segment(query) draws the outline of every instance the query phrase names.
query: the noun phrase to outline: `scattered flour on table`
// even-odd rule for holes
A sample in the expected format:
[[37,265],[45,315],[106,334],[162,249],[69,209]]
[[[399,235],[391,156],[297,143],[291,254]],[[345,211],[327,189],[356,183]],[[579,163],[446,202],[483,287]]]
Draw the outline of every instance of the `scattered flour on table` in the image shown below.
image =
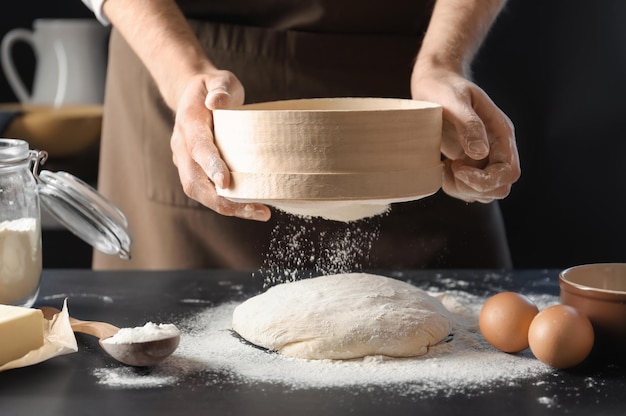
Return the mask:
[[[520,380],[539,377],[554,371],[534,358],[529,352],[513,355],[496,351],[484,341],[477,327],[477,317],[485,298],[456,290],[432,294],[440,299],[452,313],[453,329],[451,337],[430,349],[426,355],[414,358],[390,358],[379,356],[347,361],[294,359],[260,349],[244,342],[230,331],[233,310],[239,303],[231,302],[204,309],[177,325],[181,330],[181,342],[176,353],[158,366],[150,369],[137,369],[121,366],[98,369],[94,374],[102,384],[112,388],[150,388],[174,386],[188,378],[200,380],[202,385],[220,387],[223,383],[236,385],[273,383],[281,385],[285,389],[299,389],[345,387],[352,390],[378,388],[398,394],[419,398],[437,395],[476,394],[487,391],[495,382],[516,385]],[[546,295],[531,297],[541,308],[558,302],[558,297]]]
[[131,367],[113,367],[111,368],[100,368],[95,370],[94,373],[98,380],[99,384],[116,388],[133,389],[137,389],[156,388],[174,385],[178,382],[181,372],[169,370],[163,371],[158,374],[152,374],[148,371]]
[[40,300],[46,300],[46,301],[70,298],[89,298],[97,300],[105,304],[112,304],[114,301],[111,296],[102,295],[93,293],[75,292],[65,292],[63,293],[57,293],[49,295],[42,296]]

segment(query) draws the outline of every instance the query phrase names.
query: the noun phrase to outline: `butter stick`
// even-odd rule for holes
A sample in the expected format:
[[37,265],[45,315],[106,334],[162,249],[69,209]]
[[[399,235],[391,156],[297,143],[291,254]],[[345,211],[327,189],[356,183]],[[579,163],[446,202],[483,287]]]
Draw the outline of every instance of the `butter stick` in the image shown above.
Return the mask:
[[44,343],[43,324],[43,313],[38,309],[6,305],[0,305],[0,365],[22,357],[30,351],[41,347]]

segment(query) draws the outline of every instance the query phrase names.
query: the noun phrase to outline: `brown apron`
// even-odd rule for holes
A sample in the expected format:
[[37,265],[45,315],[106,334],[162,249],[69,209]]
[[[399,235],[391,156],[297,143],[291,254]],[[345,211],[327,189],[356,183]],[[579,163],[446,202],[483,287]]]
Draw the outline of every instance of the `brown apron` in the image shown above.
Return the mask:
[[[221,216],[189,199],[184,194],[172,159],[169,140],[173,126],[173,113],[164,104],[149,74],[115,29],[111,37],[98,188],[116,203],[127,216],[133,241],[130,262],[99,253],[94,253],[94,269],[165,269],[220,268],[281,270],[312,269],[322,272],[339,272],[360,269],[446,267],[510,267],[511,263],[498,204],[468,204],[440,193],[418,201],[393,205],[390,214],[348,224],[322,220],[295,218],[273,210],[272,220],[266,223]],[[236,73],[246,89],[246,103],[291,98],[353,96],[408,97],[411,67],[419,46],[418,36],[389,35],[328,34],[198,22],[191,24],[215,65]]]

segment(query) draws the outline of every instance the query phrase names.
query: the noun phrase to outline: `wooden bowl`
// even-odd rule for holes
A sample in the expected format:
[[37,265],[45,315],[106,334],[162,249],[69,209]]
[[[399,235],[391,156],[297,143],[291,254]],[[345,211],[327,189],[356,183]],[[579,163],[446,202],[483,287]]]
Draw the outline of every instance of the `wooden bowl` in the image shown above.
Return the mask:
[[10,103],[0,105],[0,110],[20,111],[3,133],[5,137],[22,139],[27,141],[31,149],[43,150],[47,151],[50,157],[61,158],[77,155],[88,149],[100,140],[103,110],[101,105],[71,105],[56,107],[49,105],[41,105],[19,104]]
[[442,121],[442,109],[438,104],[412,100],[381,98],[334,98],[291,100],[246,105],[232,109],[214,111],[215,141],[231,172],[232,183],[228,189],[217,189],[220,195],[236,201],[254,201],[276,206],[304,207],[304,214],[314,205],[340,206],[343,202],[377,205],[418,199],[433,194],[440,188],[442,180],[442,166],[440,152]]
[[626,348],[626,263],[600,263],[575,266],[562,271],[559,275],[560,293],[561,303],[574,307],[587,316],[591,322],[595,333],[594,357],[617,362],[626,362],[624,355]]

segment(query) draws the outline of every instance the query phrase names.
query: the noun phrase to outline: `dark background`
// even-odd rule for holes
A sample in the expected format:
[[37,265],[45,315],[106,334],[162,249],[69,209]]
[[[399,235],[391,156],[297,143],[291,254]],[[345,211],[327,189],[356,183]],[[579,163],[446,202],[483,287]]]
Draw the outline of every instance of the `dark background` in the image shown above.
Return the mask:
[[522,178],[513,188],[511,195],[501,203],[505,215],[510,243],[516,267],[565,267],[588,262],[626,262],[626,162],[626,142],[624,138],[623,122],[625,117],[626,76],[626,2],[607,0],[590,1],[578,0],[511,0],[506,11],[496,25],[476,62],[475,75],[477,80],[512,119],[515,125],[522,166]]
[[[626,74],[626,2],[613,0],[588,1],[584,0],[509,0],[507,7],[497,22],[475,61],[474,77],[514,122],[522,166],[522,178],[514,186],[510,196],[502,202],[515,268],[561,268],[588,262],[626,262],[626,198],[623,194],[626,187],[625,142],[622,131],[626,85],[622,77]],[[78,0],[61,1],[24,0],[12,3],[12,11],[0,14],[0,36],[15,27],[30,27],[33,19],[39,17],[92,17],[91,12]],[[90,251],[70,235],[56,231],[44,233],[44,261],[47,267],[89,266]],[[0,77],[0,102],[13,102],[15,98],[2,73]],[[32,52],[16,49],[16,59],[27,62],[32,61]]]

